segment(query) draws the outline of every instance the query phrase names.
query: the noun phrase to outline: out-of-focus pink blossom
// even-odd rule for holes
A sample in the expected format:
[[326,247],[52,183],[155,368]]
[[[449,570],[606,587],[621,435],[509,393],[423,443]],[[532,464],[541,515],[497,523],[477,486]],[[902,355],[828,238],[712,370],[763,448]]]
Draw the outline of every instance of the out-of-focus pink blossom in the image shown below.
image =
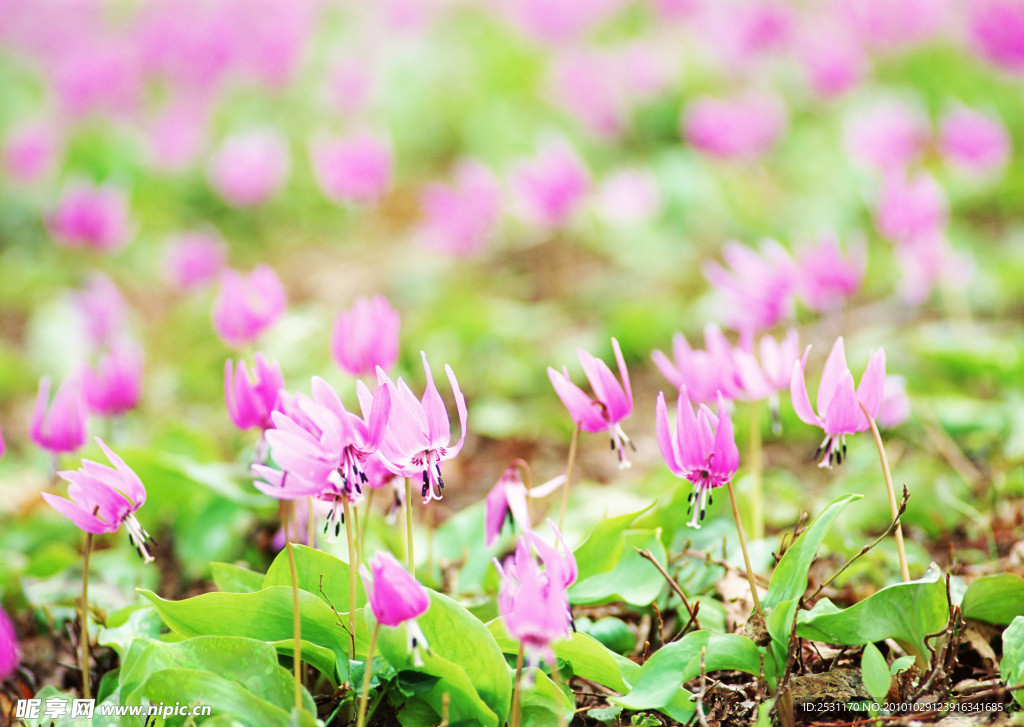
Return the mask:
[[701,152],[724,159],[751,159],[768,151],[784,133],[787,122],[786,108],[777,97],[764,93],[748,93],[726,98],[701,98],[695,101],[685,110],[682,120],[682,132],[685,139]]
[[128,202],[127,196],[123,191],[111,186],[95,186],[78,182],[65,189],[56,209],[48,219],[48,229],[57,242],[67,247],[85,247],[105,252],[116,250],[129,241]]
[[590,175],[586,166],[573,149],[564,143],[549,142],[532,158],[521,163],[513,172],[511,183],[516,196],[521,216],[530,223],[546,227],[558,227],[566,224],[583,202],[590,189]]
[[798,255],[799,279],[798,294],[809,309],[821,312],[836,309],[860,289],[866,269],[867,247],[862,239],[849,245],[845,256],[836,237],[827,235],[820,238],[817,243],[803,248]]
[[209,111],[205,102],[187,97],[171,102],[144,126],[149,162],[156,170],[167,173],[176,173],[184,171],[198,159],[208,139]]
[[637,167],[621,168],[605,178],[597,190],[593,204],[596,214],[609,224],[626,226],[651,220],[661,214],[662,202],[657,180],[651,171]]
[[93,113],[114,118],[128,118],[138,109],[143,93],[143,74],[138,62],[136,49],[130,39],[106,32],[92,32],[86,30],[69,36],[66,41],[68,47],[49,66],[51,90],[62,109],[63,114],[78,119]]
[[709,62],[724,66],[729,71],[740,74],[753,69],[755,65],[785,52],[793,35],[794,15],[793,9],[787,4],[778,0],[744,0],[740,2],[720,1],[705,3],[696,17],[696,29],[698,36],[706,45]]
[[898,244],[904,244],[941,235],[946,226],[948,218],[948,201],[942,188],[932,176],[925,172],[920,172],[909,178],[900,172],[888,175],[881,186],[876,211],[876,225],[882,236]]
[[576,51],[556,56],[548,83],[550,98],[555,105],[579,121],[590,134],[601,139],[614,139],[620,136],[628,126],[631,107],[628,79],[624,77],[622,66],[619,59],[606,52],[600,52],[594,49]]
[[265,264],[260,264],[247,277],[230,267],[220,274],[220,286],[213,305],[213,324],[218,336],[229,346],[240,347],[255,341],[260,335],[283,315],[287,304],[285,289],[275,271]]
[[975,50],[982,58],[1009,73],[1017,75],[1024,74],[1024,0],[973,0],[968,4],[970,41]]
[[236,207],[249,207],[261,205],[277,192],[286,182],[290,169],[290,160],[287,142],[277,130],[267,128],[236,133],[226,138],[210,158],[207,168],[207,177],[212,188],[225,202]]
[[952,3],[948,0],[835,0],[833,10],[839,22],[849,25],[861,38],[863,42],[873,48],[886,52],[901,50],[924,42],[937,35],[944,27],[949,19]]
[[252,376],[243,360],[238,362],[237,369],[233,368],[231,360],[226,361],[224,376],[225,399],[230,417],[236,426],[241,429],[256,428],[267,429],[273,426],[272,413],[281,408],[281,394],[284,387],[284,379],[278,363],[269,361],[258,351],[255,355],[255,368]]
[[418,234],[421,242],[430,248],[458,256],[472,255],[482,249],[497,226],[501,210],[501,189],[494,175],[484,165],[471,161],[459,163],[455,171],[453,185],[435,183],[428,185],[420,195],[420,202],[424,215]]
[[917,305],[925,301],[935,285],[941,282],[954,287],[963,287],[974,276],[974,262],[964,254],[959,255],[950,250],[946,236],[941,231],[934,234],[919,237],[898,246],[896,252],[902,275],[900,285],[900,295],[908,304]]
[[716,324],[710,322],[704,329],[705,350],[693,349],[681,332],[673,335],[673,360],[658,350],[652,351],[652,358],[659,370],[676,389],[686,388],[691,399],[699,403],[715,402],[720,391],[728,399],[736,398],[741,393],[741,382],[733,355],[734,349]]
[[959,168],[982,174],[995,170],[1005,165],[1011,154],[1011,144],[1009,135],[1003,123],[999,119],[965,107],[958,107],[947,112],[942,119],[939,146],[946,160]]
[[165,251],[164,267],[165,275],[176,288],[186,291],[198,289],[214,282],[226,265],[227,255],[227,247],[223,239],[215,233],[198,231],[185,233],[175,236],[169,241]]
[[105,416],[114,416],[123,414],[137,407],[141,394],[144,359],[141,347],[128,341],[119,341],[111,346],[110,350],[103,356],[95,367],[84,367],[82,381],[85,398],[92,413]]
[[43,176],[55,166],[59,151],[59,144],[55,130],[48,124],[38,122],[17,126],[9,132],[4,140],[3,149],[3,171],[4,175],[23,184],[30,184]]
[[707,262],[702,269],[705,276],[714,287],[724,303],[724,318],[729,325],[737,330],[763,331],[792,315],[794,294],[798,284],[799,271],[793,257],[777,242],[771,239],[762,241],[759,252],[732,240],[723,246],[723,257],[728,269],[714,261]]
[[14,674],[20,664],[20,656],[16,632],[13,624],[4,610],[0,606],[0,680],[6,680]]
[[524,33],[537,40],[550,43],[559,43],[581,36],[617,11],[624,4],[626,0],[504,0],[503,4],[512,21]]
[[92,271],[84,287],[72,293],[70,297],[93,347],[101,347],[107,345],[121,333],[125,324],[127,303],[120,291],[110,278],[98,271]]
[[886,377],[880,408],[876,418],[878,426],[885,428],[894,428],[906,421],[910,415],[910,402],[906,392],[906,380],[904,376],[895,375]]
[[733,350],[733,359],[741,386],[741,398],[752,401],[773,399],[773,408],[777,409],[777,393],[789,388],[792,376],[793,365],[799,358],[798,337],[795,329],[790,329],[785,338],[779,341],[768,335],[762,336],[759,343],[759,356],[755,357],[751,350],[741,348]]
[[930,131],[927,119],[921,110],[899,100],[889,100],[878,104],[864,112],[849,119],[846,129],[846,147],[854,160],[882,173],[894,173],[905,169],[921,156],[928,142]]
[[328,90],[331,100],[338,111],[347,116],[354,116],[359,114],[368,107],[374,87],[374,76],[371,67],[367,68],[367,61],[365,57],[360,58],[348,57],[336,63],[328,81]]
[[41,380],[30,428],[30,437],[35,444],[55,455],[72,452],[84,444],[87,437],[89,409],[82,390],[80,377],[74,374],[67,377],[61,385],[52,403],[48,408],[50,388],[50,380],[45,375]]
[[858,83],[867,72],[869,65],[867,55],[855,36],[846,28],[816,17],[806,25],[798,42],[798,54],[811,89],[820,97],[829,98],[842,94]]
[[382,198],[391,187],[393,172],[393,155],[389,142],[370,133],[362,133],[351,137],[336,139],[318,139],[310,142],[310,155],[318,185],[325,196],[337,203],[351,202],[372,203]]
[[337,365],[352,376],[372,376],[378,367],[386,371],[391,369],[397,360],[399,347],[400,316],[383,294],[372,298],[361,297],[356,299],[351,310],[341,312],[335,321],[331,341],[332,354]]
[[541,498],[551,493],[565,482],[565,476],[559,476],[546,483],[528,489],[522,479],[517,462],[513,462],[504,472],[486,497],[484,522],[485,530],[485,545],[490,548],[497,540],[506,522],[511,519],[524,534],[532,532],[527,498]]

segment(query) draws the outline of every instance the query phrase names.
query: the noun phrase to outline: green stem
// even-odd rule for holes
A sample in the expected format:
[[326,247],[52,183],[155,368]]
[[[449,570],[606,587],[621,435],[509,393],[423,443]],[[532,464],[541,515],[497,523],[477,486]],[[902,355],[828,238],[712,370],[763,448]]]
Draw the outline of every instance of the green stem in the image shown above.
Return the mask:
[[750,429],[749,454],[748,458],[752,483],[751,503],[752,525],[752,533],[755,540],[762,539],[765,535],[763,489],[763,451],[761,421],[762,402],[753,402],[750,409]]
[[80,657],[80,665],[82,673],[82,679],[83,699],[91,699],[89,660],[88,599],[89,562],[92,548],[93,533],[86,533],[86,539],[84,553],[82,597],[81,610]]
[[376,623],[372,633],[367,658],[365,664],[363,682],[361,692],[357,721],[357,727],[365,727],[367,701],[372,673],[373,656],[380,628],[380,622]]
[[574,431],[570,446],[568,457],[566,472],[566,480],[563,486],[563,490],[558,525],[559,531],[563,531],[564,522],[567,506],[570,486],[572,478],[574,466],[577,454],[578,444],[581,429],[581,425],[577,421]]
[[312,495],[308,499],[308,512],[307,535],[307,545],[311,548],[315,548],[315,535],[314,530],[315,526],[314,521],[314,501]]
[[352,509],[347,497],[342,497],[346,529],[349,564],[350,597],[349,612],[350,661],[355,658],[356,607],[357,603],[357,573],[358,565],[356,561],[356,553],[354,544],[353,525],[351,514]]
[[412,491],[411,478],[406,477],[405,484],[405,492],[407,543],[408,569],[411,575],[415,578],[415,563],[413,533],[413,514],[411,502],[412,496]]
[[364,520],[360,533],[359,546],[359,550],[361,561],[364,550],[365,537],[366,531],[369,527],[372,502],[374,496],[375,490],[374,488],[370,488],[367,493],[366,500],[366,508]]
[[750,561],[743,527],[731,479],[727,485],[742,551],[744,559],[746,572],[756,612],[763,618],[763,614],[762,609],[757,591],[757,587]]
[[[557,660],[556,663],[552,665],[551,677],[559,693],[562,694],[563,681],[557,666]],[[560,708],[557,711],[557,719],[558,727],[566,727],[566,722],[563,714]]]
[[520,723],[520,712],[519,708],[521,691],[521,679],[524,660],[524,647],[521,641],[520,643],[517,656],[514,689],[512,697],[511,716],[511,722],[510,727],[519,727]]
[[290,569],[292,588],[293,604],[294,672],[294,687],[295,708],[298,712],[302,710],[302,671],[301,616],[297,575],[292,543],[288,541],[286,545]]
[[[864,404],[859,402],[862,410],[868,421],[879,455],[889,499],[892,516],[894,520],[898,517],[899,512],[889,466],[880,434],[874,419],[868,412]],[[905,551],[901,522],[897,521],[895,530],[895,534],[898,550],[898,554],[903,581],[911,581]]]

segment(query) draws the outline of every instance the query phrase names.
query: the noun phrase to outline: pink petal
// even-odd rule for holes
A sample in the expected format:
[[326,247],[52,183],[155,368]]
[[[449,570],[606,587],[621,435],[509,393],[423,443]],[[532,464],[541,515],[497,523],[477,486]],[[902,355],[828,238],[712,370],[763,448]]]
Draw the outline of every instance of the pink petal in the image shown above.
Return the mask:
[[818,390],[816,408],[819,413],[827,411],[837,386],[843,375],[848,369],[843,340],[840,336],[836,341],[824,367]]
[[794,363],[790,386],[791,399],[795,411],[800,419],[806,423],[817,426],[823,426],[822,420],[814,411],[811,406],[805,384],[805,365],[811,346],[807,346],[802,358]]
[[867,429],[869,425],[861,410],[855,393],[853,375],[847,370],[842,376],[824,419],[824,430],[828,435],[843,434],[849,434]]
[[670,470],[679,477],[685,477],[687,473],[685,469],[680,466],[680,457],[676,438],[672,436],[668,421],[667,407],[663,391],[659,393],[656,404],[656,436],[663,457]]
[[857,397],[873,419],[877,417],[882,402],[885,385],[885,356],[883,348],[872,353],[868,366],[857,390]]

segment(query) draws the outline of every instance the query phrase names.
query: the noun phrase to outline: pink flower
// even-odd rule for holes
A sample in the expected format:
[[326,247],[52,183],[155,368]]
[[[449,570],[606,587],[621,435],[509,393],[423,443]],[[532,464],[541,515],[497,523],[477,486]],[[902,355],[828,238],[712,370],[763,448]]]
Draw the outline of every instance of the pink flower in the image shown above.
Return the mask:
[[948,203],[944,191],[932,176],[923,171],[909,178],[900,173],[890,175],[883,182],[879,195],[876,212],[876,225],[881,235],[897,244],[910,244],[917,240],[941,236],[948,222]]
[[798,339],[797,332],[790,328],[785,338],[779,341],[767,335],[761,337],[759,347],[759,357],[755,357],[751,351],[740,349],[734,350],[733,357],[738,377],[742,386],[741,397],[751,401],[774,399],[774,407],[777,411],[777,393],[790,388],[793,366],[799,358]]
[[594,394],[593,399],[572,382],[565,366],[561,375],[553,367],[548,367],[548,374],[557,394],[568,410],[573,420],[583,431],[592,432],[608,431],[611,436],[611,441],[620,461],[620,468],[630,467],[630,462],[626,459],[625,446],[633,446],[621,427],[620,422],[632,413],[633,401],[628,372],[617,339],[611,338],[612,344],[621,381],[621,385],[606,364],[581,348],[577,348],[577,354]]
[[393,172],[393,156],[389,143],[369,133],[363,133],[349,138],[316,140],[310,143],[310,155],[318,185],[325,196],[336,203],[352,202],[371,203],[380,200],[391,188]]
[[948,0],[840,0],[834,3],[839,21],[851,27],[861,38],[864,43],[878,50],[890,52],[922,43],[937,34],[946,22],[951,4]]
[[398,312],[393,309],[385,296],[379,295],[372,298],[361,297],[356,299],[351,310],[341,312],[335,321],[331,341],[332,354],[337,365],[352,376],[368,376],[373,374],[378,367],[386,371],[393,367],[398,358],[400,319]]
[[822,236],[814,246],[805,247],[798,255],[799,281],[798,292],[804,303],[812,310],[822,312],[839,308],[845,300],[851,297],[861,288],[866,268],[867,249],[862,239],[849,247],[848,255],[844,256],[838,240],[833,236]]
[[922,155],[927,144],[930,131],[927,120],[920,109],[897,99],[880,103],[849,120],[846,127],[846,146],[854,160],[882,173],[894,173],[901,172]]
[[764,93],[748,93],[723,99],[703,98],[696,100],[686,109],[682,121],[682,133],[686,140],[700,151],[719,158],[733,160],[754,158],[767,152],[783,134],[787,121],[785,108],[778,98]]
[[975,0],[968,5],[970,38],[975,51],[985,60],[1012,74],[1024,74],[1024,0]]
[[90,410],[95,414],[107,416],[121,415],[135,408],[140,400],[143,371],[143,351],[138,345],[125,341],[121,341],[113,345],[96,367],[85,367],[83,371],[83,390]]
[[369,602],[375,618],[380,624],[391,627],[395,627],[420,616],[428,610],[430,603],[429,595],[425,588],[387,551],[378,551],[370,562],[372,576],[363,566],[360,573]]
[[60,477],[70,483],[68,489],[70,500],[47,493],[41,493],[48,504],[84,531],[95,534],[116,532],[124,522],[132,543],[146,563],[154,560],[147,549],[148,534],[140,525],[134,514],[146,501],[146,491],[139,477],[111,450],[99,439],[95,439],[114,467],[104,466],[88,460],[82,460],[82,466],[79,470],[58,472]]
[[165,275],[176,288],[187,291],[200,288],[214,282],[226,264],[227,252],[226,245],[220,235],[204,232],[191,232],[178,235],[172,238],[166,247],[164,263]]
[[656,435],[663,457],[672,473],[693,482],[694,488],[688,499],[690,504],[688,511],[692,516],[688,525],[698,529],[712,498],[711,491],[729,482],[738,468],[739,456],[730,415],[723,395],[718,395],[717,416],[703,403],[696,416],[685,387],[679,390],[676,411],[676,433],[671,433],[664,393],[659,393],[656,405]]
[[0,681],[10,678],[16,671],[20,663],[20,657],[16,632],[13,624],[4,610],[0,607]]
[[251,377],[244,361],[239,361],[235,371],[231,360],[225,361],[224,380],[225,398],[229,414],[236,427],[243,429],[256,428],[267,429],[274,426],[270,415],[279,408],[284,381],[279,365],[268,361],[259,351],[255,355],[255,375]]
[[378,380],[393,390],[391,412],[387,425],[387,432],[380,446],[380,454],[395,473],[404,476],[422,475],[421,495],[425,503],[433,499],[440,499],[444,485],[440,467],[440,462],[453,458],[461,451],[466,435],[467,412],[465,399],[449,365],[444,366],[452,388],[460,423],[460,438],[455,445],[450,445],[451,434],[448,413],[435,385],[425,353],[421,352],[427,383],[422,399],[418,401],[403,380],[399,378],[397,388],[382,369],[377,369]]
[[201,155],[208,140],[210,112],[206,100],[185,97],[171,100],[144,128],[147,156],[150,165],[157,171],[167,173],[181,173],[190,167]]
[[260,264],[247,277],[229,267],[220,274],[220,285],[213,307],[213,324],[218,336],[228,345],[237,348],[253,342],[282,316],[287,304],[284,287],[274,270],[266,265]]
[[624,77],[621,60],[610,53],[588,49],[557,55],[554,60],[548,85],[550,89],[547,95],[553,104],[564,111],[576,120],[592,135],[601,139],[616,139],[627,129],[632,105],[628,80]]
[[987,173],[1004,166],[1010,157],[1011,145],[1009,134],[1000,119],[992,117],[966,107],[959,107],[948,111],[942,118],[939,145],[942,153],[947,161],[960,168],[981,174]]
[[78,290],[71,294],[72,301],[93,346],[98,347],[108,345],[119,335],[125,324],[127,303],[120,291],[110,278],[97,271],[92,271],[84,288]]
[[517,463],[512,463],[504,472],[486,497],[484,521],[485,531],[485,545],[490,548],[497,540],[506,522],[511,519],[523,533],[531,533],[531,526],[527,498],[539,498],[548,495],[565,482],[565,476],[559,476],[544,484],[528,489],[521,478]]
[[73,248],[86,247],[105,252],[115,250],[127,243],[129,237],[128,220],[128,201],[123,191],[107,186],[96,186],[79,183],[66,188],[57,208],[47,221],[50,234],[62,245]]
[[264,203],[286,183],[290,169],[290,161],[287,143],[280,133],[272,129],[257,129],[231,135],[225,139],[219,148],[210,158],[207,168],[208,181],[213,189],[225,202],[235,207],[253,207]]
[[624,4],[624,0],[505,0],[503,3],[516,26],[524,33],[537,40],[549,43],[557,43],[569,40],[582,35],[613,13]]
[[824,457],[818,466],[831,468],[833,460],[840,465],[846,452],[845,435],[869,429],[869,423],[862,410],[861,404],[872,418],[877,417],[883,394],[885,378],[885,355],[882,349],[873,352],[859,386],[855,391],[853,376],[846,363],[843,339],[839,336],[825,364],[817,395],[817,415],[811,407],[805,383],[805,365],[811,346],[807,347],[801,360],[794,364],[790,390],[793,406],[800,419],[806,423],[821,427],[826,435],[815,456],[824,451]]
[[938,232],[921,236],[900,245],[896,251],[902,274],[900,289],[901,296],[908,304],[917,305],[925,301],[935,284],[941,281],[961,286],[966,284],[974,274],[972,261],[965,255],[956,256],[949,248],[944,233]]
[[41,380],[30,428],[30,436],[34,443],[56,455],[73,451],[84,445],[87,435],[89,408],[83,394],[81,383],[77,376],[72,375],[67,377],[61,385],[48,411],[47,408],[50,390],[50,380],[45,375]]
[[838,24],[819,18],[807,22],[799,44],[799,56],[810,87],[819,97],[830,98],[841,95],[857,84],[867,72],[869,63],[866,53],[854,35]]
[[652,359],[662,374],[677,389],[686,387],[695,402],[714,402],[720,392],[729,400],[740,394],[739,374],[733,356],[733,348],[717,325],[711,322],[704,329],[705,350],[693,350],[683,334],[678,332],[673,337],[673,360],[659,350],[652,351]]
[[729,325],[738,330],[750,329],[755,332],[770,328],[793,314],[793,296],[798,283],[798,268],[789,253],[775,240],[766,240],[761,243],[761,254],[736,242],[727,242],[723,248],[723,257],[728,269],[713,261],[705,264],[701,270],[723,300],[725,316]]
[[55,166],[59,150],[55,131],[44,123],[34,123],[16,127],[10,131],[4,141],[3,150],[3,171],[6,176],[23,184],[29,184],[39,179]]
[[878,427],[891,428],[897,427],[908,419],[910,415],[910,402],[906,392],[906,381],[904,377],[896,375],[886,376],[881,403],[877,417]]
[[590,189],[590,176],[586,165],[567,144],[551,142],[547,144],[532,158],[521,163],[512,174],[512,186],[517,197],[521,216],[527,221],[538,226],[557,227],[566,224],[584,200]]
[[661,213],[662,202],[657,180],[653,173],[646,169],[625,167],[614,172],[603,181],[597,193],[594,205],[595,212],[606,222],[612,225],[628,225],[646,222],[655,218]]
[[419,230],[419,238],[427,247],[457,256],[469,256],[481,250],[497,227],[501,210],[501,190],[493,174],[484,165],[471,161],[459,163],[455,171],[455,180],[451,186],[436,183],[428,185],[420,195],[420,204],[425,216]]

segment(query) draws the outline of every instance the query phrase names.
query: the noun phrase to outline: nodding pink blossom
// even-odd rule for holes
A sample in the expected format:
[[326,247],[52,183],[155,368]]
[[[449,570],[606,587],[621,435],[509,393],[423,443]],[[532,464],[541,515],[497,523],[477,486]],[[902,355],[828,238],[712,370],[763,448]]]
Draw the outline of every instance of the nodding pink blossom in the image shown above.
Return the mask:
[[56,164],[59,148],[56,132],[49,125],[37,122],[16,127],[9,132],[4,140],[2,154],[4,175],[22,184],[31,184],[47,174]]
[[925,301],[935,285],[941,281],[951,285],[964,286],[974,274],[974,265],[968,256],[956,254],[950,249],[942,230],[935,233],[918,237],[897,247],[896,253],[902,274],[900,286],[900,295],[910,305],[919,305]]
[[878,426],[884,428],[894,428],[906,421],[910,415],[910,402],[906,392],[906,381],[905,377],[897,375],[886,376],[881,403],[876,420]]
[[355,377],[373,375],[378,367],[387,371],[393,367],[398,358],[399,346],[400,316],[383,294],[372,298],[360,297],[355,300],[352,309],[340,312],[334,323],[331,341],[331,349],[335,363],[344,371]]
[[408,477],[422,475],[421,495],[425,504],[432,499],[440,499],[444,486],[440,466],[441,462],[453,458],[461,451],[466,437],[467,411],[465,400],[451,367],[446,364],[445,369],[452,389],[460,424],[460,439],[452,446],[449,416],[444,403],[435,385],[425,353],[420,352],[426,376],[426,385],[422,400],[418,400],[400,377],[396,386],[382,369],[378,369],[378,380],[393,390],[391,412],[388,419],[386,434],[380,446],[380,454],[395,474]]
[[319,188],[328,199],[339,204],[348,202],[373,203],[383,198],[390,188],[392,183],[394,161],[390,143],[368,132],[346,138],[313,140],[310,144],[310,156]]
[[124,192],[111,186],[97,186],[77,182],[65,189],[56,209],[49,217],[47,224],[50,233],[58,243],[67,247],[76,248],[84,247],[103,252],[113,251],[125,245],[129,241],[128,200]]
[[235,207],[254,207],[262,204],[275,194],[286,182],[290,171],[290,159],[287,143],[278,131],[271,129],[257,129],[236,133],[226,138],[210,158],[207,167],[207,178],[215,193],[228,204]]
[[572,383],[566,366],[560,375],[553,367],[548,367],[548,374],[557,394],[568,410],[573,420],[584,432],[593,432],[609,431],[612,447],[616,452],[622,469],[631,465],[626,456],[625,447],[633,445],[619,423],[632,413],[633,400],[628,373],[620,347],[616,339],[611,340],[621,383],[614,376],[606,363],[581,348],[576,350],[583,369],[594,393],[593,398]]
[[214,282],[226,265],[227,257],[227,247],[223,239],[215,233],[197,231],[184,233],[175,236],[169,241],[165,250],[164,267],[165,275],[174,287],[183,291],[196,290]]
[[799,270],[798,295],[807,307],[819,313],[836,309],[860,290],[866,270],[867,247],[862,239],[848,245],[845,256],[836,236],[827,235],[821,237],[815,244],[804,247],[798,254],[797,263]]
[[187,97],[170,101],[158,114],[145,125],[144,131],[148,163],[157,171],[171,174],[183,172],[198,160],[208,140],[210,112],[206,101]]
[[131,543],[146,563],[155,560],[146,548],[150,537],[137,520],[135,513],[146,501],[146,490],[136,473],[100,439],[96,438],[98,444],[114,467],[105,466],[88,460],[81,460],[82,467],[76,471],[62,471],[57,475],[69,483],[67,499],[48,493],[41,493],[47,503],[85,532],[96,534],[116,532],[124,522]]
[[394,628],[404,624],[407,642],[407,653],[413,654],[414,664],[422,665],[419,649],[430,650],[424,635],[415,620],[430,608],[429,592],[387,551],[378,551],[370,562],[370,572],[364,565],[360,567],[360,574],[370,607],[378,624]]
[[733,359],[738,377],[742,386],[740,397],[749,401],[770,400],[774,417],[777,422],[778,410],[778,392],[789,389],[794,365],[800,357],[797,331],[791,328],[780,342],[768,335],[762,336],[759,342],[757,358],[751,350],[739,348],[733,351]]
[[141,394],[144,361],[141,347],[129,341],[120,341],[113,344],[95,367],[85,366],[82,375],[82,384],[86,400],[92,413],[104,416],[114,416],[121,415],[135,408],[138,404]]
[[839,337],[826,361],[817,393],[816,412],[812,409],[805,384],[805,365],[811,346],[807,347],[801,360],[794,364],[790,390],[794,408],[801,421],[824,429],[825,437],[814,456],[825,453],[819,466],[831,469],[833,461],[840,465],[846,454],[845,435],[867,430],[870,426],[861,405],[873,419],[877,417],[882,400],[885,380],[885,355],[882,349],[873,352],[859,386],[855,390],[853,376],[846,363],[843,339]]
[[1011,151],[1010,138],[1005,126],[998,117],[993,117],[966,107],[958,107],[947,112],[942,118],[939,140],[939,148],[945,159],[958,168],[980,174],[984,174],[1003,167],[1009,159]]
[[70,295],[74,306],[81,319],[93,347],[102,347],[108,345],[119,336],[125,324],[127,303],[117,286],[109,277],[98,271],[92,271],[89,276],[86,285]]
[[628,81],[624,74],[621,59],[610,53],[592,49],[558,54],[554,59],[548,82],[548,96],[553,104],[577,121],[588,132],[596,138],[608,140],[618,138],[628,127],[633,102]]
[[723,257],[728,269],[711,260],[702,267],[703,272],[724,304],[724,316],[728,325],[738,330],[762,331],[770,328],[793,314],[794,296],[799,280],[799,272],[793,257],[777,242],[771,239],[762,241],[759,253],[735,241],[727,242],[723,248]]
[[287,304],[286,291],[275,271],[265,264],[260,264],[248,275],[244,275],[231,268],[225,269],[220,276],[220,286],[213,305],[213,325],[218,336],[229,346],[237,348],[253,342],[282,316]]
[[46,376],[42,377],[30,428],[30,437],[34,443],[56,455],[73,452],[84,444],[87,436],[89,408],[83,393],[80,376],[72,374],[63,381],[49,408],[50,379]]
[[787,122],[786,108],[777,97],[764,93],[751,93],[725,98],[701,98],[696,100],[685,110],[682,120],[682,133],[685,139],[698,150],[712,156],[728,160],[745,160],[755,158],[767,152],[784,133]]
[[809,86],[818,97],[831,98],[841,95],[856,85],[865,75],[870,67],[866,52],[853,33],[838,24],[816,18],[806,25],[798,43],[799,55]]
[[568,41],[581,36],[618,10],[624,4],[624,0],[504,0],[503,5],[515,25],[525,34],[538,41],[554,44]]
[[517,201],[520,215],[529,223],[544,227],[558,227],[566,224],[584,201],[590,190],[590,174],[585,164],[571,147],[564,143],[550,142],[541,148],[535,156],[519,164],[513,172],[511,182]]
[[236,369],[230,359],[225,362],[224,377],[225,398],[229,414],[236,427],[241,429],[258,428],[265,430],[273,426],[272,413],[281,408],[281,394],[285,382],[278,363],[270,361],[259,352],[255,354],[255,366],[252,376],[244,361],[239,361]]
[[696,415],[685,387],[679,390],[677,401],[675,435],[671,430],[664,393],[660,391],[656,405],[656,432],[660,450],[670,470],[676,475],[693,483],[694,487],[688,498],[689,503],[688,514],[692,514],[688,526],[699,529],[708,505],[712,504],[712,490],[729,482],[738,470],[739,456],[732,423],[725,399],[720,393],[717,398],[717,417],[706,404],[701,404]]
[[8,679],[16,672],[20,663],[20,656],[16,632],[13,624],[6,612],[0,606],[0,681]]
[[[552,644],[570,637],[573,622],[566,588],[576,577],[575,560],[568,548],[564,548],[565,556],[560,556],[555,549],[537,537],[523,536],[518,541],[514,555],[501,564],[494,562],[502,581],[497,601],[499,614],[509,634],[522,643],[528,656],[528,663],[535,666],[542,659],[550,664],[554,663]],[[542,572],[531,551],[531,541],[537,549],[545,568]],[[548,521],[561,541],[561,533]]]
[[1024,74],[1024,0],[975,0],[968,5],[969,21],[969,33],[972,47],[981,58],[1007,72],[1016,75]]
[[671,360],[659,350],[652,351],[652,359],[661,373],[677,389],[685,387],[694,401],[704,403],[716,401],[720,391],[727,399],[734,399],[740,394],[741,388],[738,369],[733,357],[734,349],[716,324],[708,323],[704,330],[705,349],[692,348],[683,334],[678,332],[673,335],[673,356]]
[[924,171],[909,177],[901,173],[894,173],[884,178],[879,194],[875,216],[877,229],[883,237],[899,245],[911,244],[917,241],[942,235],[948,221],[948,203],[945,193],[934,177]]
[[839,0],[833,4],[837,20],[847,25],[859,35],[865,45],[884,52],[892,52],[922,43],[939,33],[947,21],[952,4],[947,0]]
[[485,546],[490,547],[497,541],[506,522],[514,522],[524,534],[532,531],[527,499],[544,497],[552,492],[566,480],[564,475],[532,488],[527,488],[520,474],[519,463],[515,462],[506,468],[496,484],[486,496],[484,521],[485,533]]
[[928,121],[921,109],[899,99],[891,99],[877,104],[847,121],[845,132],[845,142],[848,152],[855,161],[881,173],[893,174],[901,172],[923,155],[929,140],[930,132]]
[[751,0],[753,1],[707,3],[697,17],[696,31],[708,46],[710,60],[737,75],[752,71],[758,63],[762,64],[773,55],[780,55],[787,51],[793,34],[794,12],[786,3],[775,0]]
[[364,56],[358,58],[350,56],[336,62],[327,81],[328,91],[331,101],[338,112],[344,116],[357,117],[368,107],[374,90],[374,81],[375,77],[372,66],[373,58]]
[[594,209],[598,216],[611,225],[628,225],[642,223],[654,219],[661,213],[662,201],[656,177],[650,170],[637,167],[627,167],[615,171],[602,182],[595,196]]
[[419,227],[418,238],[427,247],[456,256],[468,256],[480,251],[486,244],[498,225],[501,211],[501,189],[495,177],[488,168],[474,161],[464,161],[456,167],[453,184],[447,185],[436,183],[428,185],[420,195],[420,204],[424,217]]

